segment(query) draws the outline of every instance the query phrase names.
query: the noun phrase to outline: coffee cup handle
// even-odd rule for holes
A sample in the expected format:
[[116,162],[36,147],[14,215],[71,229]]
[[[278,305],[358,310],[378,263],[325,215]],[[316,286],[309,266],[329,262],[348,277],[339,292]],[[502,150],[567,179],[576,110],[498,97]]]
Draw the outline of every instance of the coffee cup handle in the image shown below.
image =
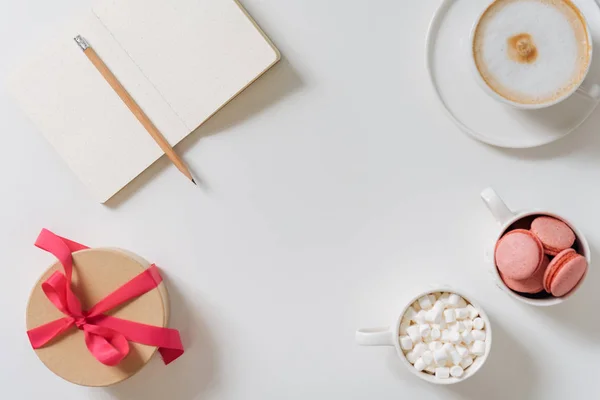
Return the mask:
[[485,188],[481,193],[481,197],[488,208],[494,217],[500,225],[504,225],[516,215],[508,208],[504,202],[496,192],[491,188]]
[[584,97],[597,102],[600,98],[600,85],[590,81],[584,80],[577,90],[576,92]]
[[380,328],[370,328],[360,329],[356,331],[355,339],[357,344],[363,346],[394,346],[394,333],[390,327],[384,327]]

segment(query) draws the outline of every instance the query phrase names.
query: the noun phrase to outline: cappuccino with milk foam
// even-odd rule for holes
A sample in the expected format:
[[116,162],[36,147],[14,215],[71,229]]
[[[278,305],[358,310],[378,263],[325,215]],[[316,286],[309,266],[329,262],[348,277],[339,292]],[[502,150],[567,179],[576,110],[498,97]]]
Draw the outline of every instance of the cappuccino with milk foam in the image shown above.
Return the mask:
[[591,47],[585,21],[577,7],[568,0],[496,0],[485,11],[474,30],[472,49],[477,70],[487,85],[495,92],[507,100],[522,104],[539,104],[550,103],[568,95],[577,88],[586,75],[591,59]]

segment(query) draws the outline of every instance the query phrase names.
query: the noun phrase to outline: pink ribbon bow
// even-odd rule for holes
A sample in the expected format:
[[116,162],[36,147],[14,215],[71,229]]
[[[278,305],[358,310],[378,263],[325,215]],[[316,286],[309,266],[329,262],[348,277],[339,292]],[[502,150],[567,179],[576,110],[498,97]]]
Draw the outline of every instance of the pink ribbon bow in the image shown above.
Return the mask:
[[147,269],[101,300],[87,311],[82,310],[81,303],[71,289],[71,282],[73,266],[72,252],[89,248],[88,247],[58,236],[44,228],[35,242],[36,246],[53,254],[62,264],[65,273],[56,270],[42,285],[42,290],[50,301],[67,316],[27,331],[31,345],[35,349],[41,348],[51,340],[74,326],[83,331],[87,348],[98,361],[109,366],[115,366],[129,354],[129,341],[157,347],[166,366],[184,353],[178,330],[153,326],[105,315],[104,313],[157,287],[163,279],[154,263]]

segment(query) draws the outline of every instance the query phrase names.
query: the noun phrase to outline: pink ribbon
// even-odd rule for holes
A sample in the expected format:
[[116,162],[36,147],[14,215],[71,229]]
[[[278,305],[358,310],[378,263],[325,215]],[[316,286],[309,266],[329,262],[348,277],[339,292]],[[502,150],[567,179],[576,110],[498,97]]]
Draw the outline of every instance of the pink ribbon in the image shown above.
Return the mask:
[[105,315],[104,313],[157,287],[162,280],[159,270],[154,264],[97,303],[87,311],[82,310],[81,303],[71,289],[71,282],[73,266],[72,252],[89,248],[88,247],[58,236],[44,228],[35,242],[36,246],[53,254],[63,266],[65,272],[55,271],[42,285],[42,290],[50,301],[66,316],[28,331],[29,340],[34,349],[41,348],[53,339],[74,326],[83,331],[87,348],[98,361],[109,366],[115,366],[129,354],[129,341],[157,347],[166,366],[184,353],[178,330],[148,325]]

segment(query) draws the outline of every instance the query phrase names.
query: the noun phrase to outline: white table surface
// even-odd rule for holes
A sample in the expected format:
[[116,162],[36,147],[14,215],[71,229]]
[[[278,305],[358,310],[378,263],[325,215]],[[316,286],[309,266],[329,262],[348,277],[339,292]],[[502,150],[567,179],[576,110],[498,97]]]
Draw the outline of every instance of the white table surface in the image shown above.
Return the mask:
[[[0,367],[2,399],[368,399],[565,399],[577,392],[596,399],[600,394],[597,378],[600,353],[600,324],[594,287],[600,279],[593,266],[581,291],[564,305],[540,310],[517,303],[494,286],[486,270],[482,254],[498,228],[479,198],[479,191],[490,184],[515,208],[543,207],[571,218],[587,235],[597,257],[600,161],[599,110],[577,133],[547,147],[513,152],[485,146],[463,135],[443,114],[429,85],[424,64],[424,35],[438,1],[244,0],[244,4],[279,48],[284,60],[177,147],[209,189],[193,188],[166,159],[161,159],[107,206],[96,203],[2,88],[0,92],[0,128],[5,149],[1,158],[0,237],[4,264],[0,284],[2,361]],[[172,326],[181,330],[187,354],[167,368],[156,358],[132,379],[105,390],[73,386],[48,372],[30,348],[25,332],[24,317],[29,290],[53,258],[32,245],[42,226],[91,246],[119,246],[136,252],[164,267],[172,299]],[[390,324],[408,296],[429,283],[447,283],[471,293],[487,311],[493,322],[494,344],[488,363],[472,380],[450,387],[431,386],[408,373],[390,348],[359,348],[354,342],[355,328]],[[0,0],[1,80],[33,49],[36,38],[90,5],[88,0]]]

